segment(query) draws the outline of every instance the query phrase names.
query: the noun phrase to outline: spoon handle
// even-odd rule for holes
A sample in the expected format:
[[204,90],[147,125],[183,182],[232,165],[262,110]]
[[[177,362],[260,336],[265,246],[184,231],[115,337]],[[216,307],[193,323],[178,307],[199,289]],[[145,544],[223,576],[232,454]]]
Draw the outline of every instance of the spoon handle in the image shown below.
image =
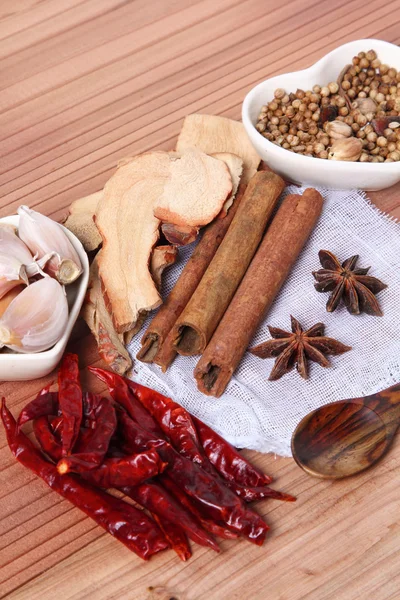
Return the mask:
[[362,403],[379,415],[387,427],[395,432],[399,424],[400,416],[400,384],[397,384],[389,388],[380,392],[366,397],[362,399]]

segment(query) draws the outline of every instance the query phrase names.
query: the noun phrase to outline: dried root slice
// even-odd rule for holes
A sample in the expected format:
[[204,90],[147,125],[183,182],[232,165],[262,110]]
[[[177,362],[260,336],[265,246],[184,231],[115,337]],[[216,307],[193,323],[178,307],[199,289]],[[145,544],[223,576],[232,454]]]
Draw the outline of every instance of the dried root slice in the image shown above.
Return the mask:
[[99,354],[111,369],[122,375],[131,368],[132,364],[131,359],[125,347],[122,337],[116,333],[110,316],[106,308],[101,288],[101,284],[98,273],[97,256],[93,262],[90,269],[90,280],[88,294],[81,314],[88,325],[94,336],[98,345]]
[[[165,268],[175,263],[178,255],[177,247],[166,245],[155,247],[151,255],[150,268],[151,274],[155,284],[160,292],[162,273],[164,272]],[[139,316],[135,325],[135,327],[123,334],[123,341],[127,347],[133,338],[141,329],[148,315],[148,312],[142,312]]]
[[69,210],[70,214],[64,224],[81,242],[88,253],[98,249],[102,242],[101,236],[94,222],[94,217],[99,201],[102,196],[103,191],[99,191],[88,196],[78,199],[72,203]]
[[180,246],[185,245],[192,243],[196,239],[199,232],[199,227],[182,226],[180,227],[170,223],[163,223],[161,227],[162,232],[165,238],[172,244]]
[[197,150],[191,149],[181,154],[162,152],[153,152],[140,155],[120,167],[106,185],[96,213],[96,223],[103,240],[103,247],[99,259],[99,271],[107,306],[112,316],[117,332],[122,333],[132,329],[141,313],[152,310],[161,304],[160,296],[149,270],[149,259],[153,248],[158,240],[161,221],[180,226],[200,227],[207,224],[219,213],[226,199],[232,190],[232,179],[224,163]]
[[194,147],[199,149],[206,153],[211,155],[215,153],[234,153],[242,159],[244,164],[242,182],[247,183],[255,173],[261,160],[251,143],[241,122],[218,116],[198,114],[192,114],[185,117],[176,147],[177,152],[181,152]]
[[151,257],[150,270],[155,284],[160,291],[161,285],[161,281],[162,275],[165,269],[169,266],[175,263],[178,255],[178,251],[176,247],[168,245],[164,245],[155,247],[152,253]]
[[223,161],[227,166],[229,170],[231,176],[232,182],[232,191],[225,202],[221,211],[219,215],[219,219],[225,217],[229,209],[232,205],[237,192],[242,175],[243,171],[243,160],[238,156],[234,154],[226,152],[222,152],[218,153],[213,153],[213,157]]

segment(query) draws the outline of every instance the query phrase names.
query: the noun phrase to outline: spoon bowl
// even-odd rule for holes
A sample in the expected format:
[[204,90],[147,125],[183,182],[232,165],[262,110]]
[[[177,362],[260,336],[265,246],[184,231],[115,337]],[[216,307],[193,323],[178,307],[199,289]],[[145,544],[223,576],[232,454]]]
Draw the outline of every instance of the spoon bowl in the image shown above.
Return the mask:
[[386,453],[391,444],[400,420],[400,384],[382,392],[362,398],[344,400],[326,405],[308,414],[297,426],[292,437],[292,452],[294,458],[301,468],[311,475],[322,478],[338,479],[359,473],[372,465]]

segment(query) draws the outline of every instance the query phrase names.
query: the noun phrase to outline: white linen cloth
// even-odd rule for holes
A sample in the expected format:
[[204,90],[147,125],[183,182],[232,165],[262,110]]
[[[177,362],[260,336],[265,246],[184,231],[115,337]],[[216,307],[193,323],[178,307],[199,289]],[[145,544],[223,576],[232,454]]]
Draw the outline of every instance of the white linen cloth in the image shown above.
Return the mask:
[[[373,393],[400,382],[400,225],[373,206],[361,191],[320,190],[325,202],[321,218],[291,273],[253,339],[251,346],[271,338],[266,324],[290,330],[290,315],[295,316],[306,329],[320,321],[326,324],[325,334],[353,347],[351,351],[331,359],[332,368],[323,368],[315,363],[310,363],[310,379],[304,381],[295,370],[276,381],[268,382],[268,376],[274,363],[273,359],[261,360],[247,352],[222,397],[218,399],[204,395],[198,390],[192,373],[199,357],[178,357],[165,375],[159,367],[142,363],[135,358],[141,339],[150,319],[130,344],[129,350],[134,359],[134,379],[171,397],[209,425],[238,448],[247,448],[289,456],[291,435],[297,424],[307,413],[329,402]],[[353,316],[341,305],[332,315],[325,310],[328,294],[319,293],[314,289],[312,271],[321,268],[318,258],[319,249],[331,250],[342,261],[355,254],[361,255],[357,266],[363,267],[372,266],[369,273],[389,285],[377,297],[384,313],[383,318],[366,315]],[[179,262],[165,272],[162,292],[165,297],[174,284],[193,248],[181,248]],[[286,193],[301,193],[299,188],[293,186],[286,189]]]

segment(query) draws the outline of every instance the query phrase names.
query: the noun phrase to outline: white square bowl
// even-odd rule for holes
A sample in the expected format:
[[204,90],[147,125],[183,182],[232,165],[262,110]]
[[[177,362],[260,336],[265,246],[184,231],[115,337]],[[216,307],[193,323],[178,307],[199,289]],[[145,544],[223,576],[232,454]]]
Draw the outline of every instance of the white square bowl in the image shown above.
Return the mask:
[[276,76],[266,80],[256,86],[246,95],[242,109],[242,121],[252,143],[261,158],[275,171],[290,181],[335,189],[353,189],[376,190],[384,189],[400,181],[400,162],[386,163],[364,163],[326,160],[305,156],[288,151],[269,141],[258,132],[255,127],[261,106],[272,100],[274,92],[277,88],[282,88],[288,92],[295,92],[297,88],[305,90],[312,89],[313,84],[326,85],[332,81],[336,81],[344,66],[351,63],[353,58],[358,52],[375,49],[381,62],[400,70],[400,47],[387,42],[373,39],[363,39],[346,43],[332,51],[308,69]]
[[[62,337],[53,347],[43,352],[26,354],[0,351],[0,381],[17,381],[41,378],[51,372],[57,365],[61,359],[84,300],[89,280],[89,264],[87,255],[79,239],[63,226],[59,225],[64,231],[76,250],[81,261],[83,272],[76,282],[66,287],[69,310],[69,317],[66,328]],[[0,219],[0,223],[7,223],[18,227],[19,216],[11,216]]]

